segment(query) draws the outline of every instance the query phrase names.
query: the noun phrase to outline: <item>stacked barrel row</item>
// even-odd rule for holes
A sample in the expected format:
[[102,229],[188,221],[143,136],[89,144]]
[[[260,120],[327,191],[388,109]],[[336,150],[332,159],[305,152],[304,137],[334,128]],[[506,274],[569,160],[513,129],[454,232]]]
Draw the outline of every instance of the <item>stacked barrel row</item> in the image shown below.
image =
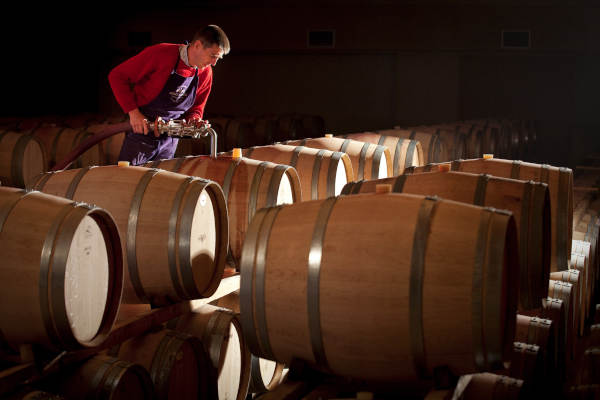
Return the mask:
[[[300,184],[295,170],[289,166],[243,159],[201,157],[197,159],[181,159],[166,167],[187,173],[180,174],[154,168],[136,167],[89,167],[39,175],[31,183],[29,192],[10,189],[26,196],[42,196],[57,198],[69,204],[93,203],[110,212],[117,234],[112,243],[118,250],[111,251],[122,263],[122,307],[134,303],[144,303],[159,307],[211,296],[220,283],[226,264],[236,266],[245,230],[254,213],[261,207],[301,200]],[[95,391],[115,395],[124,390],[138,398],[199,398],[215,398],[218,391],[219,398],[245,398],[253,362],[247,350],[236,313],[222,308],[206,305],[167,324],[166,328],[116,344],[108,351],[82,365],[77,365],[47,382],[47,388],[71,398],[80,398]],[[11,339],[7,352],[14,353],[23,344],[44,344],[52,352],[82,347],[77,343],[70,347],[41,328],[51,338],[44,341],[23,332],[33,330],[16,323],[20,330],[14,333],[2,326],[3,334]],[[87,319],[85,312],[95,311],[93,317],[103,321],[103,338],[110,335],[121,294],[120,285],[112,298],[112,319],[102,317],[102,310],[82,310],[80,318]],[[77,303],[86,295],[86,285],[75,282],[79,292],[65,294],[52,287],[53,296]],[[281,378],[282,366],[277,366],[271,377],[267,376],[269,366],[262,366],[264,377],[255,373],[253,378],[267,386]],[[10,231],[1,229],[2,244],[15,242],[22,247],[28,243]],[[18,268],[23,247],[5,249],[13,255],[12,268],[4,271],[7,276]],[[102,346],[102,340],[92,341],[86,321],[85,346]],[[58,288],[63,286],[64,273],[50,281]],[[11,307],[12,322],[24,311]],[[9,214],[13,203],[12,199],[2,210]],[[13,218],[12,223],[17,225],[25,210]],[[91,305],[99,308],[103,303],[94,298]],[[216,181],[198,178],[197,175],[212,176]],[[92,275],[88,281],[105,285]],[[50,315],[73,314],[68,310],[61,314],[53,310]],[[43,250],[52,252],[52,241]],[[81,243],[87,255],[91,247]],[[23,295],[36,299],[33,294],[18,292]],[[14,301],[2,301],[7,308]],[[38,215],[32,214],[32,227]],[[90,254],[93,260],[97,251]]]
[[[76,147],[111,124],[126,121],[127,117],[119,116],[107,117],[89,113],[74,116],[4,120],[0,122],[0,180],[3,184],[22,188],[26,187],[34,176],[53,167],[57,163],[61,161]],[[254,117],[234,117],[216,116],[211,120],[212,126],[218,133],[218,149],[230,150],[234,147],[260,145],[297,137],[319,136],[324,129],[323,117],[317,115],[295,114],[283,114]],[[117,163],[125,132],[122,132],[105,140],[82,154],[72,166],[76,168],[99,165],[112,165]],[[191,154],[209,154],[210,144],[207,139],[185,139],[180,141],[176,156],[183,156]]]
[[[192,190],[162,181],[153,183],[172,192],[172,207],[164,194],[147,197],[163,204],[161,212],[142,211],[154,177],[170,173],[153,169],[162,167],[190,180],[209,179],[222,190],[223,201],[228,207],[229,246],[211,255],[213,264],[216,258],[241,270],[240,306],[243,338],[260,364],[260,358],[277,360],[280,366],[298,358],[321,370],[339,375],[371,380],[403,381],[427,380],[442,366],[460,375],[483,371],[501,372],[522,348],[514,343],[518,333],[516,311],[526,311],[543,302],[551,264],[566,266],[556,243],[552,215],[555,202],[550,201],[550,177],[561,179],[548,171],[548,184],[515,185],[519,206],[496,205],[510,211],[499,211],[487,203],[490,177],[457,173],[422,173],[423,147],[418,140],[378,135],[371,142],[339,137],[314,138],[246,149],[242,153],[259,160],[221,156],[217,159],[190,157],[155,162],[143,168],[85,168],[40,176],[33,187],[58,195],[103,206],[119,196],[106,190],[108,177],[124,192],[133,191],[124,229],[126,239],[149,245],[141,252],[124,242],[125,274],[128,278],[124,298],[160,306],[189,299],[198,283],[196,269],[190,282],[186,256],[198,248],[197,260],[205,260],[214,234],[194,231],[192,244],[186,234],[190,217],[180,219],[177,212],[194,208],[185,200]],[[449,188],[471,188],[470,195],[455,195],[438,182],[429,193],[410,192],[408,181],[418,176],[466,176],[464,181],[446,183]],[[173,335],[161,330],[161,337],[133,338],[134,343],[120,343],[106,356],[126,358],[144,343],[174,343]],[[374,180],[403,176],[390,188],[404,193],[361,194]],[[162,239],[150,236],[160,225],[169,232]],[[199,225],[212,226],[210,216],[198,214]],[[149,371],[148,361],[128,358]],[[548,168],[538,167],[541,175],[535,179],[543,182]],[[511,367],[522,366],[512,374],[523,372],[525,363],[514,362]],[[105,193],[84,197],[98,186]],[[159,243],[166,243],[166,257],[161,254]],[[497,185],[496,194],[510,186]],[[368,345],[363,337],[378,338]],[[137,218],[146,214],[148,225]]]
[[[513,361],[507,369],[500,368],[496,372],[522,379],[530,391],[540,386],[546,377],[559,378],[552,381],[556,386],[547,385],[545,391],[560,389],[565,381],[564,371],[568,368],[564,355],[567,340],[571,346],[577,339],[578,331],[574,324],[581,324],[581,318],[574,319],[576,313],[581,313],[581,300],[571,295],[585,286],[576,284],[579,273],[584,274],[591,270],[581,265],[581,270],[569,269],[572,257],[576,261],[579,257],[571,256],[572,247],[579,249],[581,245],[572,243],[572,175],[569,169],[495,159],[487,163],[496,165],[497,171],[482,169],[475,175],[455,172],[422,174],[423,178],[408,174],[386,180],[351,183],[344,188],[343,194],[360,193],[367,187],[366,192],[375,192],[378,184],[389,184],[394,191],[434,195],[472,204],[508,209],[516,218],[518,230],[520,274],[513,282],[518,282],[519,314],[514,313],[516,332],[511,339],[514,343],[509,360]],[[262,266],[257,259],[261,247],[270,246],[279,215],[288,209],[301,206],[296,205],[271,212],[266,211],[255,239],[256,251],[249,256],[252,268],[249,276],[265,281],[251,283],[246,293],[253,293],[248,300],[258,301],[257,286],[282,286],[279,280],[269,283],[264,260]],[[283,356],[278,356],[271,341],[276,339],[267,332],[260,333],[260,321],[271,329],[272,320],[268,318],[270,304],[255,305],[251,302],[250,316],[242,312],[255,337],[251,341],[260,355],[281,360]],[[262,146],[243,150],[243,155],[260,158],[257,153],[275,146],[298,145],[329,149],[335,137],[287,142],[271,146]],[[288,355],[302,358],[331,372],[331,365],[326,363],[322,347],[311,327],[309,352],[303,356],[296,354]],[[341,140],[353,139],[368,140],[383,145],[390,135],[364,133],[360,136],[340,135]],[[361,179],[355,174],[355,180],[377,179],[378,175],[363,169],[368,162],[358,166],[363,170]],[[422,168],[409,168],[409,173],[432,171],[432,165]],[[457,159],[452,166],[456,171],[463,161]],[[294,326],[286,335],[299,331],[300,326]],[[450,161],[455,150],[445,150]],[[379,207],[368,208],[369,215],[373,214]],[[279,313],[274,319],[280,321],[284,318]],[[266,298],[275,294],[269,292],[262,295]],[[287,232],[279,236],[283,238],[291,236]],[[393,175],[403,173],[393,168]],[[244,278],[242,278],[242,298],[244,293]],[[344,359],[343,365],[353,365]],[[317,289],[319,299],[324,295]],[[376,373],[370,378],[382,377]],[[320,315],[321,323],[327,319]],[[342,375],[353,374],[347,370]],[[310,326],[310,313],[307,317]]]
[[[412,365],[389,365],[375,356],[365,371],[365,359],[360,355],[373,354],[394,354],[394,345],[398,344],[399,340],[388,341],[389,347],[381,348],[382,343],[375,343],[366,350],[351,339],[335,343],[325,337],[327,332],[339,338],[340,334],[334,332],[350,332],[357,328],[363,335],[366,328],[359,324],[339,326],[345,319],[350,324],[362,310],[355,310],[352,318],[346,315],[343,306],[350,299],[343,297],[350,293],[361,293],[361,301],[366,301],[365,311],[372,312],[383,296],[372,299],[374,307],[367,307],[372,293],[368,292],[363,293],[364,289],[375,286],[371,275],[375,274],[395,282],[412,282],[411,279],[393,279],[394,273],[386,269],[387,265],[399,262],[396,258],[388,264],[383,260],[368,260],[344,259],[345,255],[356,258],[356,249],[366,245],[365,253],[372,252],[383,253],[390,257],[394,257],[395,252],[382,250],[386,245],[385,240],[374,241],[378,236],[377,232],[387,231],[382,227],[372,229],[369,223],[386,221],[386,229],[393,229],[398,222],[393,223],[388,220],[396,217],[401,220],[410,221],[410,211],[405,215],[396,216],[390,209],[386,210],[385,199],[395,199],[396,196],[383,195],[379,198],[371,196],[357,196],[353,207],[346,205],[345,197],[331,197],[319,202],[320,193],[311,198],[317,201],[263,210],[255,218],[246,239],[242,256],[242,316],[243,326],[248,328],[247,334],[252,351],[258,355],[288,363],[292,359],[302,359],[315,367],[337,374],[365,379],[404,380],[414,380],[429,376],[436,365],[427,365],[420,356]],[[313,147],[329,151],[346,151],[354,141],[345,135],[339,138],[328,137],[316,139],[310,138],[298,141],[288,141],[275,145],[250,148],[241,151],[244,156],[265,160],[272,158],[275,148],[280,152],[300,152],[303,147]],[[541,221],[541,229],[546,228],[546,232],[541,234],[536,245],[542,244],[536,255],[532,255],[532,259],[538,259],[537,271],[532,267],[532,274],[543,278],[546,267],[546,282],[549,272],[549,263],[544,264],[543,260],[550,261],[550,243],[549,234],[550,214],[547,185],[539,184],[542,194],[536,193],[535,185],[531,185],[531,191],[539,203],[528,204],[527,213],[538,211],[535,221]],[[355,141],[362,141],[361,151],[357,155],[357,162],[353,162],[354,180],[368,180],[381,178],[382,164],[364,158],[370,151],[366,135]],[[409,138],[405,144],[397,138],[393,145],[386,148],[390,151],[389,156],[393,161],[392,151],[398,150],[398,158],[392,168],[386,173],[391,176],[401,174],[406,167],[407,151],[401,148],[406,149],[411,142],[418,142]],[[503,344],[504,335],[498,335],[502,337],[498,354],[485,354],[484,360],[480,360],[478,365],[466,363],[461,368],[468,370],[500,368],[501,362],[493,367],[494,360],[507,360],[504,356],[510,353]],[[513,252],[515,259],[510,262],[501,262],[502,268],[507,267],[502,277],[511,276],[511,280],[518,281],[518,255]],[[511,317],[507,317],[505,307],[511,308],[511,304],[503,303],[500,310],[501,319],[507,324],[504,331],[514,329],[516,316],[516,303],[512,304],[514,311]],[[298,249],[288,249],[278,257],[279,249],[290,248],[286,244],[289,237],[298,238],[305,237],[306,245],[299,243]],[[537,303],[541,305],[542,299],[547,293],[547,283],[545,290],[543,280],[541,285],[532,278],[532,282],[526,282],[522,286],[541,286]],[[369,140],[381,147],[390,136],[372,134]],[[339,237],[334,235],[330,240],[330,249],[335,249],[335,253],[325,254],[327,238],[330,231],[339,232]],[[344,221],[351,221],[355,225],[359,219],[361,233],[344,225]],[[409,332],[401,337],[412,338],[417,342],[412,344],[418,349],[418,333]],[[502,239],[509,241],[515,239],[514,230],[508,229]],[[422,146],[413,146],[415,158],[422,160]],[[300,305],[292,309],[295,318],[292,322],[287,315],[291,303]],[[343,346],[352,357],[337,351],[335,346]],[[418,218],[416,230],[412,233],[417,236],[419,222],[427,221],[427,217]],[[335,206],[342,210],[344,206],[349,207],[347,212],[340,211],[336,214],[332,211]],[[291,340],[299,344],[303,342],[302,347],[290,347],[287,343]],[[389,157],[384,148],[380,152],[379,159]],[[363,265],[362,272],[368,276],[362,275],[355,269],[357,264]],[[285,295],[272,291],[266,291],[268,287],[280,289]],[[395,358],[418,358],[410,353]],[[486,231],[473,227],[464,230],[469,232]],[[363,318],[373,321],[380,313]],[[281,257],[285,257],[286,269],[278,266],[283,264]],[[414,216],[423,214],[427,215],[427,211],[415,212]],[[327,282],[321,274],[328,270]],[[514,300],[518,298],[515,293],[507,296]],[[343,266],[344,270],[336,271],[336,265]],[[321,264],[326,260],[330,260],[326,268]],[[512,243],[511,249],[519,248],[516,243]],[[408,242],[413,244],[420,241],[410,240],[410,233]],[[511,213],[507,213],[511,221],[515,221]],[[536,237],[537,231],[533,231],[529,236]],[[509,341],[512,345],[513,336],[509,333]],[[502,257],[509,257],[511,253],[507,251]],[[449,324],[446,319],[437,324]],[[351,246],[345,251],[344,242]],[[347,287],[354,282],[358,287]],[[487,331],[488,336],[499,336]],[[301,272],[308,263],[307,272]],[[468,264],[463,260],[456,265]],[[308,227],[305,219],[310,215]],[[309,250],[303,258],[301,252]],[[376,154],[378,149],[374,148],[371,153]],[[287,155],[288,159],[294,161],[294,157]],[[309,227],[314,223],[314,233]],[[380,216],[387,211],[387,218]],[[389,233],[386,237],[399,236]],[[419,316],[415,321],[422,320],[423,316]],[[421,210],[426,210],[428,206],[422,206]],[[307,291],[298,290],[305,286]],[[279,339],[274,332],[283,336]],[[397,248],[399,244],[391,240]],[[326,343],[333,347],[325,348]],[[519,195],[525,190],[521,187]],[[417,294],[411,296],[418,300]],[[404,253],[411,253],[409,248]],[[293,295],[293,302],[288,299]],[[405,327],[412,325],[406,322]],[[398,214],[402,211],[394,209]],[[284,148],[291,145],[296,147]],[[363,294],[367,300],[362,299]],[[301,178],[303,173],[299,171]]]

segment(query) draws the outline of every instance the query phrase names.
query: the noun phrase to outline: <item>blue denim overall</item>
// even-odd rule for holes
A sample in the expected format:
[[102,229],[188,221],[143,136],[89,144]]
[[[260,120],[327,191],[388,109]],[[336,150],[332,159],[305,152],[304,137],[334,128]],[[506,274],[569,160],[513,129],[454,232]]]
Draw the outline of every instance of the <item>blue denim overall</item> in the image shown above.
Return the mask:
[[[175,65],[167,81],[158,96],[146,105],[138,107],[142,114],[150,121],[155,121],[159,116],[164,120],[178,119],[194,105],[198,84],[198,71],[191,77],[183,77],[176,72],[180,57],[178,53]],[[135,133],[131,131],[127,132],[120,153],[118,160],[123,161],[129,161],[131,165],[140,165],[152,160],[172,158],[177,148],[178,139],[164,134],[156,138],[151,127],[147,135]]]

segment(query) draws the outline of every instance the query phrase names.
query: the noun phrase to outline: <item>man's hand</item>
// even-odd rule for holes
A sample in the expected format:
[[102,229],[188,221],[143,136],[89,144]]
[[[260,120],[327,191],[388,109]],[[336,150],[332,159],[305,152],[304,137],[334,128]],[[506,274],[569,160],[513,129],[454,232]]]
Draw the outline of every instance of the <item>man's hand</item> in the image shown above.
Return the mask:
[[[148,131],[147,121],[142,113],[141,113],[138,108],[130,111],[129,113],[130,123],[132,127],[133,132],[135,133],[147,135],[149,130]],[[156,133],[156,131],[154,136],[158,136]]]
[[198,128],[207,129],[211,127],[211,125],[208,120],[203,120],[196,118],[190,120],[194,125],[194,126]]

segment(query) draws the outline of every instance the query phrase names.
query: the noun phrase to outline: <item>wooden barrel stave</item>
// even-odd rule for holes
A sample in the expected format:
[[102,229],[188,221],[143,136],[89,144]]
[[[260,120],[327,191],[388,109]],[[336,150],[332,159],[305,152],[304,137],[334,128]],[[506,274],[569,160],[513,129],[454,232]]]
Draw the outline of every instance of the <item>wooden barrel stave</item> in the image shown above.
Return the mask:
[[[52,349],[74,349],[101,344],[106,338],[114,322],[121,297],[123,274],[122,253],[117,228],[112,216],[103,209],[36,192],[28,192],[12,188],[0,187],[0,249],[3,259],[0,278],[14,283],[0,292],[0,313],[3,327],[0,336],[4,342],[16,349],[20,344],[40,344]],[[28,315],[27,323],[23,323],[23,315]]]
[[52,385],[60,393],[69,399],[86,399],[90,398],[99,399],[103,398],[114,400],[143,400],[156,398],[152,382],[148,372],[142,366],[105,355],[100,354],[79,365],[64,369]]
[[111,349],[109,355],[140,365],[148,371],[153,382],[157,399],[180,399],[217,398],[217,378],[209,357],[198,338],[184,333],[167,329],[133,338]]
[[[550,195],[552,230],[552,258],[551,271],[558,271],[567,270],[571,252],[573,227],[573,175],[571,169],[554,167],[543,164],[536,164],[517,161],[493,158],[489,159],[456,160],[449,163],[452,171],[479,173],[485,173],[496,176],[528,181],[532,181],[547,183]],[[434,168],[433,164],[423,167],[417,167],[412,172],[417,173],[428,172]]]
[[215,182],[160,170],[137,167],[106,166],[49,173],[41,175],[33,187],[48,193],[100,205],[110,211],[114,217],[119,230],[127,268],[124,286],[123,301],[127,303],[150,303],[158,305],[210,296],[216,289],[223,274],[228,242],[228,228],[226,206],[222,189]]
[[[419,345],[415,342],[412,351],[408,339],[411,335],[407,321],[418,316],[408,312],[408,296],[394,297],[409,291],[408,254],[412,254],[413,240],[392,240],[382,244],[376,233],[385,228],[391,238],[421,236],[420,229],[426,229],[427,223],[413,221],[420,214],[419,221],[428,221],[426,209],[436,207],[426,249],[454,248],[453,237],[461,236],[461,240],[472,244],[467,257],[475,257],[479,224],[493,221],[494,243],[503,245],[502,255],[490,255],[490,261],[497,264],[500,282],[512,281],[516,272],[516,237],[513,217],[460,203],[435,200],[412,195],[389,194],[342,197],[262,210],[255,218],[247,234],[242,257],[241,306],[242,325],[251,350],[255,355],[288,363],[295,357],[342,375],[381,380],[413,380],[428,374],[435,366],[448,365],[454,372],[468,372],[500,365],[512,347],[516,293],[498,294],[496,307],[484,301],[486,324],[486,350],[482,350],[483,358],[475,360],[471,338],[464,328],[473,326],[470,313],[452,314],[444,304],[459,307],[455,301],[441,303],[436,299],[440,292],[453,288],[444,298],[451,298],[461,292],[469,298],[472,291],[472,270],[466,283],[459,278],[467,256],[427,253],[424,257],[429,261],[425,279],[433,279],[422,286],[423,332],[434,332],[443,342],[423,336],[425,355],[419,356]],[[312,243],[314,250],[323,242],[319,281],[306,269],[307,255]],[[360,308],[352,306],[351,317],[344,312],[343,305],[365,287],[378,287],[377,294],[369,293],[362,298]],[[352,337],[379,337],[383,332],[389,332],[395,340],[352,341]],[[347,324],[351,321],[370,320],[368,326],[360,326],[358,335],[346,335],[353,329]],[[323,336],[318,332],[314,310],[314,298],[319,300]],[[419,310],[418,286],[413,286],[411,310]],[[436,234],[450,214],[454,215],[449,232]],[[356,256],[369,253],[369,268],[350,268],[354,265],[364,265]],[[387,304],[394,309],[395,318],[390,320],[382,304]],[[292,250],[286,240],[294,236],[296,245]],[[417,335],[418,325],[411,323],[412,336]],[[262,321],[278,335],[268,334]],[[453,314],[452,321],[442,321],[444,315]],[[516,291],[516,287],[505,285],[502,290]],[[368,217],[358,218],[365,209],[369,209]],[[356,226],[357,220],[362,223],[358,231],[348,225]],[[266,244],[269,249],[265,259],[262,250]],[[289,248],[285,255],[276,249]],[[385,354],[385,359],[377,359],[376,354]],[[390,214],[390,207],[402,212]],[[444,268],[433,267],[439,261]],[[420,252],[421,244],[417,244],[415,251]],[[291,314],[295,315],[293,319],[284,317]],[[445,346],[452,342],[452,350]],[[326,222],[326,233],[321,233]],[[406,224],[411,219],[415,225]]]
[[170,322],[166,325],[171,329],[189,334],[200,339],[209,357],[218,378],[217,384],[218,388],[218,400],[245,400],[249,388],[251,357],[244,340],[241,326],[234,312],[208,304],[195,309],[190,313],[185,314]]
[[353,180],[354,176],[352,164],[347,154],[302,146],[292,146],[280,144],[252,147],[243,150],[243,156],[257,160],[269,161],[274,163],[290,165],[295,168],[300,179],[303,199],[307,200],[322,199],[340,194],[344,184]]
[[202,156],[167,160],[159,160],[146,165],[191,176],[197,176],[213,180],[222,186],[228,210],[229,230],[229,253],[227,262],[233,267],[237,268],[241,254],[241,250],[248,224],[260,208],[301,201],[302,196],[299,178],[295,169],[283,164],[277,164],[249,159],[236,159],[229,157],[219,157],[215,158]]
[[26,187],[35,176],[47,169],[47,161],[41,144],[34,136],[8,131],[0,132],[0,182],[5,186],[10,186],[22,188]]
[[441,198],[512,211],[516,221],[520,246],[519,311],[540,308],[542,299],[547,297],[548,289],[547,284],[550,272],[550,202],[546,184],[527,182],[481,174],[477,175],[463,172],[432,172],[377,180],[353,182],[344,187],[342,194],[369,193],[375,192],[378,184],[390,184],[393,192],[426,195],[437,195]]
[[423,150],[420,142],[413,140],[395,136],[388,136],[367,132],[362,133],[356,133],[343,135],[340,137],[344,138],[386,146],[390,151],[390,155],[392,160],[393,177],[403,173],[405,168],[416,166],[421,166],[425,164],[424,159]]
[[354,174],[354,180],[371,179],[375,179],[387,177],[393,174],[390,150],[386,147],[358,141],[350,139],[334,138],[325,137],[323,138],[313,138],[283,142],[283,144],[295,146],[303,146],[345,153],[350,157]]

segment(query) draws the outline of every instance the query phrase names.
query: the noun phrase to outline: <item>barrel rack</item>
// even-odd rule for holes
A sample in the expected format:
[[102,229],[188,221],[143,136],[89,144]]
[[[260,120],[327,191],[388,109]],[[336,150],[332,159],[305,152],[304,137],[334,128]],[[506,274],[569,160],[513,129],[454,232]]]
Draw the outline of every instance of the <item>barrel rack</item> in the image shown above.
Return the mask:
[[52,352],[35,345],[29,344],[21,345],[18,352],[11,353],[0,345],[0,398],[24,385],[32,385],[58,373],[65,367],[75,363],[81,362],[107,349],[160,327],[167,322],[184,314],[233,292],[239,289],[240,275],[235,273],[224,276],[219,286],[214,294],[207,298],[176,303],[168,306],[152,308],[148,311],[117,321],[107,339],[99,346],[72,351]]

